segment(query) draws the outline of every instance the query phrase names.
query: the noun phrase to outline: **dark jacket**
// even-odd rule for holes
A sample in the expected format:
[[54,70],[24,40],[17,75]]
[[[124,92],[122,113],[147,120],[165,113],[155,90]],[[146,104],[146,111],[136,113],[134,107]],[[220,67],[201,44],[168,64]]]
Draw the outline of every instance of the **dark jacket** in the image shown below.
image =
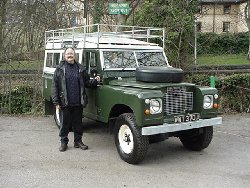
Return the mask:
[[[65,70],[65,63],[68,63],[64,60],[60,62],[60,63],[56,69],[54,73],[54,74],[52,82],[51,93],[52,101],[54,105],[61,105],[59,106],[64,107],[68,106],[67,93],[66,89]],[[85,87],[89,88],[92,87],[96,87],[98,83],[95,79],[90,79],[89,75],[87,74],[86,70],[82,65],[77,62],[74,62],[78,65],[79,71],[80,86],[81,96],[81,105],[85,108],[88,102],[88,99],[85,91]]]

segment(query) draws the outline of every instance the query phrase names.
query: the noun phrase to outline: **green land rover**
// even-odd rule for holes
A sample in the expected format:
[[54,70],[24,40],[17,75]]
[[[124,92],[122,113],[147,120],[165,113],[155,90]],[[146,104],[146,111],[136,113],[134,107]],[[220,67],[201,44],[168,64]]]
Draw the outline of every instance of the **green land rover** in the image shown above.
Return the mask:
[[161,141],[173,136],[179,138],[184,147],[189,149],[199,151],[209,146],[213,136],[213,126],[218,125],[222,123],[222,117],[217,117],[218,109],[218,98],[217,89],[210,87],[203,87],[190,83],[183,82],[183,70],[171,67],[164,52],[164,29],[159,28],[131,26],[109,25],[96,24],[85,26],[57,30],[47,31],[45,40],[45,56],[43,74],[43,93],[45,100],[45,110],[46,114],[54,114],[56,123],[60,128],[60,111],[54,110],[51,100],[51,84],[54,71],[56,67],[62,59],[65,47],[74,47],[78,61],[86,67],[90,76],[100,75],[101,81],[97,88],[87,89],[87,94],[89,99],[89,103],[83,111],[84,117],[101,122],[111,127],[114,134],[114,138],[118,153],[123,160],[129,163],[134,164],[141,162],[144,158],[146,154],[150,143]]

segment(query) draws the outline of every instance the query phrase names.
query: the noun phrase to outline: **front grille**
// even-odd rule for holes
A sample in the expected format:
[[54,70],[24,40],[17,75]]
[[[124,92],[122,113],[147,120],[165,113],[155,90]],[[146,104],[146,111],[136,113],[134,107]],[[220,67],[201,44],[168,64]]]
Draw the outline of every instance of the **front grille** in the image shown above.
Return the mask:
[[185,113],[185,111],[189,111],[193,110],[193,92],[187,92],[185,87],[169,87],[171,88],[167,88],[167,91],[164,97],[164,101],[163,99],[165,112],[166,115],[181,114]]

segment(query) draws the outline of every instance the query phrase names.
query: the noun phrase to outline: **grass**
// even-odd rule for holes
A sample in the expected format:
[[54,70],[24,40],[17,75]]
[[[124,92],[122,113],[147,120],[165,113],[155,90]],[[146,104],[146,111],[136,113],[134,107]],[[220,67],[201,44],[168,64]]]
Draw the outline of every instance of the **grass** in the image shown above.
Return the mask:
[[232,54],[228,55],[201,55],[197,57],[197,65],[235,65],[246,64],[250,64],[250,61],[247,60],[246,54]]

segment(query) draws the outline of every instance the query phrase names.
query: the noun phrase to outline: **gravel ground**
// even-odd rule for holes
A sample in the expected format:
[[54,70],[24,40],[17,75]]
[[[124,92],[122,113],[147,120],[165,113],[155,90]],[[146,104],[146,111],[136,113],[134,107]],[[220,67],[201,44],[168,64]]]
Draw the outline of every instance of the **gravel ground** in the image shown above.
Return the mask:
[[177,138],[171,138],[163,142],[150,145],[147,155],[143,162],[138,165],[130,165],[121,160],[116,150],[113,137],[105,126],[96,122],[84,120],[86,126],[83,139],[85,144],[89,145],[89,150],[83,151],[73,147],[73,139],[71,132],[69,136],[70,140],[68,151],[62,153],[58,151],[59,144],[58,129],[54,124],[53,117],[49,116],[45,117],[20,117],[0,116],[0,187],[6,188],[39,187],[53,187],[57,188],[64,187],[89,187],[93,188],[97,187],[118,188],[122,187],[137,188],[143,187],[144,188],[183,187],[187,188],[200,187],[219,187],[246,188],[250,187],[250,114],[232,114],[230,115],[223,115],[223,125],[216,127],[215,128],[213,141],[208,148],[200,152],[194,152],[184,149]]

